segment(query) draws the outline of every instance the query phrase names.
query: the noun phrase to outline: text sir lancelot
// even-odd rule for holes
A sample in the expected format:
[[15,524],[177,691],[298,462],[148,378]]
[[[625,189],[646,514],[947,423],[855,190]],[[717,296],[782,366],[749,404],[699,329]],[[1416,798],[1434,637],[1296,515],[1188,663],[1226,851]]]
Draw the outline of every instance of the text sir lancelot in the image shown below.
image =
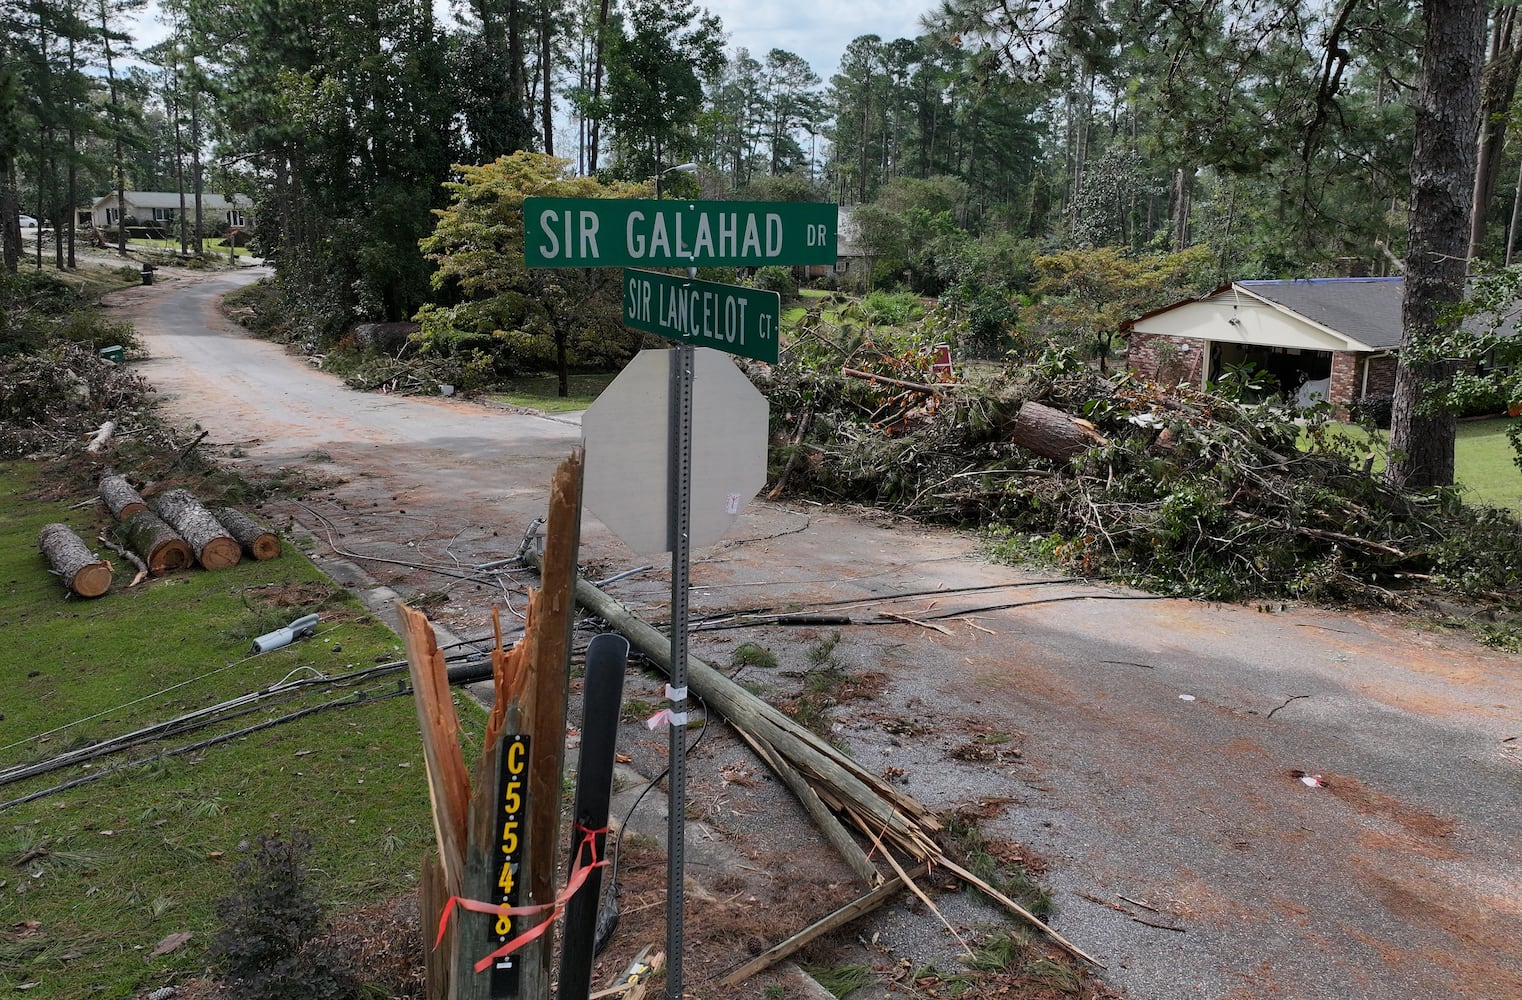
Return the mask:
[[763,313],[747,317],[748,300],[741,294],[722,291],[723,287],[709,283],[670,283],[635,273],[625,273],[624,320],[630,325],[641,328],[653,323],[669,335],[690,339],[718,340],[745,346],[748,332],[762,339],[775,337],[772,317]]

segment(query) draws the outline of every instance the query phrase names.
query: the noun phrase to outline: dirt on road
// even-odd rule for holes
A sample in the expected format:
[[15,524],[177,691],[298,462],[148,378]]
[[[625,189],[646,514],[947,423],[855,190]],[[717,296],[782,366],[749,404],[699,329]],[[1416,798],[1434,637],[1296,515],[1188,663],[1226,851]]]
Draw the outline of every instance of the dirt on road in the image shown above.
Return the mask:
[[[1172,998],[1522,998],[1522,661],[1390,616],[1202,605],[983,562],[974,537],[791,498],[749,505],[728,540],[694,555],[692,652],[778,703],[797,703],[823,655],[844,682],[830,688],[827,729],[852,755],[935,810],[979,829],[987,854],[1035,872],[1054,902],[1053,926],[1106,967],[1086,980],[1037,939],[1009,974],[985,974],[965,996],[1101,996]],[[190,277],[163,270],[158,284],[114,296],[114,315],[134,321],[151,357],[137,367],[158,387],[169,416],[205,429],[220,460],[255,475],[297,476],[321,487],[264,512],[303,536],[332,575],[380,607],[397,594],[461,637],[484,635],[493,605],[519,612],[532,574],[512,566],[485,575],[474,568],[511,557],[543,506],[551,471],[580,441],[576,420],[515,413],[462,400],[361,395],[278,347],[250,340],[217,313],[215,296],[249,277]],[[862,891],[785,792],[724,726],[709,725],[690,757],[687,983],[697,996],[806,994],[802,979],[756,978],[741,991],[716,990],[714,978]],[[961,892],[938,892],[935,915],[909,894],[825,940],[802,958],[815,967],[865,966],[872,975],[852,997],[956,995],[962,949],[1012,928],[997,911]],[[622,924],[604,960],[603,983],[643,944],[664,944],[663,795],[648,794],[634,814],[620,870]],[[615,817],[665,764],[665,738],[631,717],[619,738],[631,768]],[[594,581],[646,566],[588,514],[581,539],[583,575]],[[648,620],[663,623],[670,598],[668,567],[658,564],[606,587]],[[648,671],[630,675],[625,698],[658,704],[664,679]],[[842,616],[844,624],[769,624],[765,613]],[[743,644],[771,651],[775,666],[738,652]]]

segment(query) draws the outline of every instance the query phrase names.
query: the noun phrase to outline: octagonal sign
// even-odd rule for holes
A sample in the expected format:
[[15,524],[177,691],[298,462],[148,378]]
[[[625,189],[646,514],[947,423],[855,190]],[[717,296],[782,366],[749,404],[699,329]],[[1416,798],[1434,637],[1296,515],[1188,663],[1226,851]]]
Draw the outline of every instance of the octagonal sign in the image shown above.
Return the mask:
[[[638,555],[672,550],[669,522],[674,498],[669,470],[671,367],[672,350],[646,350],[637,355],[584,414],[582,423],[585,451],[583,503]],[[742,508],[765,483],[769,404],[726,354],[705,347],[693,351],[694,364],[691,421],[690,547],[711,545],[726,535]]]

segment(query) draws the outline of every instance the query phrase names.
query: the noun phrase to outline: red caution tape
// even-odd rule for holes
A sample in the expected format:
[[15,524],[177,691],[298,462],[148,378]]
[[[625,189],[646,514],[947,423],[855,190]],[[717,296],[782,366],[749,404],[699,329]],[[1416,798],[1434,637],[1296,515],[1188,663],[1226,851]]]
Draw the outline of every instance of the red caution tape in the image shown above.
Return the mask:
[[[584,835],[577,851],[576,859],[566,885],[551,903],[510,907],[454,896],[449,898],[441,915],[434,949],[442,942],[450,917],[457,907],[474,912],[497,916],[526,916],[552,910],[547,918],[528,930],[510,940],[488,955],[476,962],[474,968],[477,973],[486,971],[496,959],[513,952],[541,936],[564,911],[566,905],[584,885],[594,869],[607,866],[610,862],[596,858],[596,836],[608,834],[608,829],[590,830],[577,824],[576,829]],[[592,860],[584,864],[582,857],[585,852]]]

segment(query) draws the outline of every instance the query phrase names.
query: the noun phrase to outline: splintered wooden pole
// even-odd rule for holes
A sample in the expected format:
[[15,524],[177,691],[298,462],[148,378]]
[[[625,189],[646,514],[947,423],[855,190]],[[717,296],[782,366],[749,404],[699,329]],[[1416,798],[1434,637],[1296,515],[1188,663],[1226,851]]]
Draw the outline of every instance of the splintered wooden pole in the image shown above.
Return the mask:
[[[579,542],[582,453],[578,450],[559,466],[552,481],[544,549],[541,559],[541,584],[534,607],[536,625],[519,703],[522,716],[522,731],[530,738],[528,861],[529,903],[543,905],[554,901],[559,850],[560,798],[563,777],[571,637],[575,608],[576,561]],[[528,998],[548,997],[554,927],[523,949],[521,996]]]
[[423,744],[429,794],[446,899],[451,895],[461,895],[469,797],[469,783],[459,741],[459,726],[450,691],[444,657],[438,649],[432,628],[423,614],[405,605],[399,606]]
[[[473,900],[496,902],[496,843],[499,820],[496,797],[496,776],[502,742],[498,741],[484,746],[473,775],[464,858],[462,897]],[[492,973],[475,973],[475,962],[492,951],[494,917],[459,910],[452,922],[455,926],[450,1000],[488,1000],[492,995]]]

